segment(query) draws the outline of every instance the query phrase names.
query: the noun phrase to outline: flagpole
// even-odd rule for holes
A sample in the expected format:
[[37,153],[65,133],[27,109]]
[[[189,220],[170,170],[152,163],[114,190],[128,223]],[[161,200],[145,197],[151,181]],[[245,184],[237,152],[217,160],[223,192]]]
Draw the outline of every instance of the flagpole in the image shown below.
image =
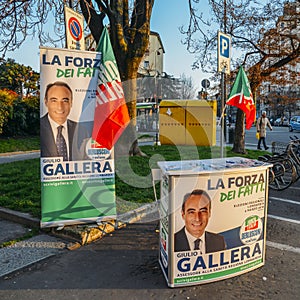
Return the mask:
[[[227,106],[226,104],[225,104],[221,113],[220,119],[221,121],[221,132],[220,141],[223,137],[222,145],[224,143],[224,130],[222,129],[224,125],[225,124],[226,124],[224,117],[225,117],[225,113]],[[224,149],[223,151],[224,145],[221,146],[221,158],[223,158],[224,154]],[[223,102],[226,103],[226,101]]]
[[219,118],[223,118],[225,114],[225,111],[227,107],[226,103],[221,114],[221,117]]

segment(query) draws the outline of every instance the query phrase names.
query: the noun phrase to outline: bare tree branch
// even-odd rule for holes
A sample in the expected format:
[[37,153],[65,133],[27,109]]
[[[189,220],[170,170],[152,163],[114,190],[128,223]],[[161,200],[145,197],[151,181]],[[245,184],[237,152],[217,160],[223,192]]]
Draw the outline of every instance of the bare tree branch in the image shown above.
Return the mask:
[[[289,31],[284,27],[282,31],[274,30],[282,19],[285,1],[276,0],[274,1],[258,1],[240,0],[236,1],[230,0],[208,0],[210,10],[210,14],[204,14],[203,5],[203,1],[197,0],[189,0],[190,21],[186,28],[181,27],[181,31],[186,37],[184,43],[189,51],[195,54],[194,68],[202,68],[203,71],[213,73],[216,71],[217,33],[217,29],[225,31],[232,37],[232,49],[240,54],[232,58],[232,65],[238,65],[241,58],[249,67],[255,62],[260,62],[262,56],[265,62],[271,59],[277,59],[284,58],[291,55],[291,52],[296,51],[299,44],[299,34],[292,32],[292,26]],[[266,45],[266,36],[268,36],[269,41],[274,40],[273,44]],[[286,47],[277,47],[279,39]],[[263,64],[262,67],[266,68],[268,64]]]

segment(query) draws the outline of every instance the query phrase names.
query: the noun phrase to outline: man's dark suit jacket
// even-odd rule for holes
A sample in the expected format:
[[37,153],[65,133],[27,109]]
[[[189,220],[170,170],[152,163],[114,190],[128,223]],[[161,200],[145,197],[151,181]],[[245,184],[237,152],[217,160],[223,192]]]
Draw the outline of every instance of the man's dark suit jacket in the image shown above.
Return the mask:
[[[208,253],[225,250],[226,249],[225,240],[224,240],[223,236],[222,236],[218,234],[207,232],[205,232],[205,237],[206,253]],[[175,252],[186,251],[190,251],[194,249],[190,249],[187,237],[185,231],[185,227],[184,227],[174,235],[174,241],[175,245],[174,246]]]
[[[67,120],[69,149],[68,157],[70,161],[75,160],[84,160],[88,159],[85,149],[86,143],[89,135],[86,129],[81,126],[77,123],[71,120]],[[57,157],[59,156],[56,145],[51,126],[48,117],[48,113],[40,119],[40,130],[41,152],[41,157]]]

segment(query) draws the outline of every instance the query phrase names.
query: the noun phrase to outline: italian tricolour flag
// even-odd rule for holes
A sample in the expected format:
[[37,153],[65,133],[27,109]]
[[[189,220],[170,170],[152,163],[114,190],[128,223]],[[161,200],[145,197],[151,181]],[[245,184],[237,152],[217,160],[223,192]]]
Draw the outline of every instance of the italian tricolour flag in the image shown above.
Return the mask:
[[98,79],[96,95],[96,103],[94,119],[94,125],[92,135],[93,143],[95,148],[102,147],[110,150],[114,145],[130,121],[120,77],[116,61],[111,44],[107,28],[105,27],[102,33],[97,49],[102,55]]
[[245,72],[242,66],[241,66],[238,72],[237,76],[233,85],[228,99],[226,105],[234,106],[240,108],[245,113],[246,117],[246,129],[250,129],[256,117],[256,110],[255,105],[253,100],[253,96],[251,91],[249,82]]

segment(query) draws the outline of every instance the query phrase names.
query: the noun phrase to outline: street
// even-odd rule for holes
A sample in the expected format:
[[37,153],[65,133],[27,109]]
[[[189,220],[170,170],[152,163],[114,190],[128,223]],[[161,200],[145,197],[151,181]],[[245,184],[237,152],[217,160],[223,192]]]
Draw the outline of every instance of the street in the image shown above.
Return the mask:
[[[272,143],[272,142],[276,142],[287,143],[290,141],[290,136],[295,137],[293,136],[298,136],[300,139],[300,132],[289,132],[289,131],[288,127],[273,126],[273,131],[270,131],[268,127],[267,131],[267,135],[266,140],[268,146],[270,147]],[[256,131],[256,127],[252,126],[249,130],[245,130],[245,144],[249,146],[249,145],[253,148],[257,146]],[[219,143],[220,137],[220,126],[218,126],[217,129],[217,144]],[[228,140],[228,127],[227,129],[227,142]]]
[[[299,195],[300,189],[300,180],[298,180],[287,189],[282,191],[275,191],[270,188],[269,191],[268,216],[269,219],[278,220],[280,221],[282,227],[282,231],[284,231],[285,226],[290,226],[290,224],[294,224],[298,229],[299,233],[300,221],[300,199]],[[298,136],[300,139],[300,132],[289,132],[288,127],[273,126],[273,131],[267,130],[267,138],[266,136],[267,145],[270,147],[269,152],[271,149],[272,142],[288,143],[290,141],[290,137]],[[257,141],[255,134],[257,129],[253,126],[250,130],[245,130],[245,140],[246,148],[251,148],[256,149]],[[295,242],[291,240],[287,243],[293,244]],[[296,247],[300,247],[300,243],[297,242]],[[283,234],[282,238],[287,239]],[[297,237],[296,240],[300,240]]]
[[[273,126],[273,132],[268,129],[267,130],[267,134],[266,141],[270,148],[271,143],[274,142],[281,142],[288,143],[290,140],[290,136],[294,136],[295,135],[299,137],[300,139],[300,132],[289,132],[289,131],[288,127],[285,127]],[[245,130],[245,136],[246,144],[252,144],[257,145],[257,140],[255,136],[256,130],[255,126],[250,128],[252,129],[248,130]]]

